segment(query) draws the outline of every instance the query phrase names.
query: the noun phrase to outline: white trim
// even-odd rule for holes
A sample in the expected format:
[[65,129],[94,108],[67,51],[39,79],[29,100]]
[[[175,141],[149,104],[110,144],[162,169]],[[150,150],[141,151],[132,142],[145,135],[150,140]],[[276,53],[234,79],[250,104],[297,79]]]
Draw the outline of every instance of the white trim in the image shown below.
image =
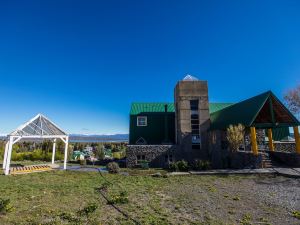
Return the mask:
[[55,162],[55,158],[56,144],[56,139],[54,139],[53,143],[52,156],[52,164],[56,163]]
[[[14,135],[18,136],[18,132],[20,132],[26,134],[21,136],[30,136],[30,133],[25,132],[23,129],[26,127],[28,127],[35,131],[37,130],[32,127],[34,126],[36,127],[41,135],[41,136],[48,135],[52,135],[45,131],[42,126],[42,122],[44,122],[45,123],[47,128],[53,133],[56,133],[47,125],[47,121],[50,125],[51,123],[61,134],[58,135],[67,135],[67,133],[65,132],[58,126],[45,116],[41,114],[38,114],[27,122],[20,126],[14,131],[9,134],[9,135],[14,136]],[[40,127],[32,123],[36,120],[39,119],[40,117],[41,123],[41,127]]]
[[6,174],[4,175],[9,175],[10,167],[11,158],[12,150],[13,143],[13,139],[14,138],[10,137],[8,150],[6,163],[4,173]]
[[[148,126],[147,116],[137,116],[137,126],[140,127],[144,127]],[[141,118],[145,119],[145,125],[140,125],[139,123],[139,119],[143,119]]]
[[68,169],[67,168],[67,164],[68,150],[68,145],[69,137],[66,137],[65,147],[64,158],[64,170]]
[[147,145],[147,141],[142,137],[139,137],[139,138],[136,142],[137,145]]
[[6,168],[7,156],[8,153],[9,141],[8,141],[5,146],[5,149],[3,163],[3,170]]
[[9,137],[18,138],[20,137],[24,139],[48,139],[63,138],[68,137],[68,135],[33,135],[29,136],[23,135],[17,136],[19,135],[9,135]]

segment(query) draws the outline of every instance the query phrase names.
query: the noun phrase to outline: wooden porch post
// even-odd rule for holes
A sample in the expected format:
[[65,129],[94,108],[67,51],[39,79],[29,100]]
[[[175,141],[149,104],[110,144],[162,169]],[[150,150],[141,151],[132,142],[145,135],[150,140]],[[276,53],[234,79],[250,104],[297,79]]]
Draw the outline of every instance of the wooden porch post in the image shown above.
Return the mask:
[[298,126],[294,126],[293,128],[294,132],[296,147],[296,153],[299,154],[300,154],[300,139]]
[[274,147],[272,134],[272,130],[270,127],[268,130],[269,147],[270,151],[274,151]]
[[256,137],[256,128],[254,127],[250,127],[251,133],[251,139],[252,151],[254,155],[258,155],[258,147]]

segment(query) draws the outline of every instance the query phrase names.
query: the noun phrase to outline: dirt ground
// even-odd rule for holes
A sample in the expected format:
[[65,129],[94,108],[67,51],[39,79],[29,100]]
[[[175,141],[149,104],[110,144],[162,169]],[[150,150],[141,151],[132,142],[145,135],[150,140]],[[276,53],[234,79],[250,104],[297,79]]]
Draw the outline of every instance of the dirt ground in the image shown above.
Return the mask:
[[[296,218],[295,214],[300,211],[300,179],[294,179],[277,176],[205,176],[151,177],[135,171],[126,175],[113,175],[107,174],[102,177],[97,172],[76,172],[54,171],[50,172],[13,176],[0,176],[0,199],[10,199],[11,211],[0,214],[0,224],[181,224],[288,224],[300,224],[300,218]],[[107,200],[116,202],[115,206],[108,204]],[[123,196],[126,202],[118,202]]]

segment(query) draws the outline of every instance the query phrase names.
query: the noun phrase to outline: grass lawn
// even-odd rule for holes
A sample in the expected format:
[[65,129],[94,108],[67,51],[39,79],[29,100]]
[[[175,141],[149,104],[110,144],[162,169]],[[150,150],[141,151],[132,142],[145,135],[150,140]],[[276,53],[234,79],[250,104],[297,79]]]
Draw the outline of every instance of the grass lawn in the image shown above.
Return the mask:
[[[143,224],[299,224],[300,220],[295,216],[300,209],[300,181],[281,177],[251,176],[190,176],[158,178],[143,175],[135,170],[126,170],[130,176],[106,174],[102,177],[95,172],[54,171],[13,176],[0,176],[0,199],[10,199],[13,208],[11,212],[0,215],[0,224]],[[99,192],[99,188],[109,201],[122,202],[115,205],[122,211],[132,219],[127,218],[105,200]]]

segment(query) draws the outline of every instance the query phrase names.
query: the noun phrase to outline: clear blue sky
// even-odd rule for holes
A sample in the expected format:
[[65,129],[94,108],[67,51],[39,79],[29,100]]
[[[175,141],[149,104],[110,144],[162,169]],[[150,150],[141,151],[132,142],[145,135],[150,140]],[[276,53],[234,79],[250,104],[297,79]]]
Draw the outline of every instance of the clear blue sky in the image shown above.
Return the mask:
[[17,1],[0,1],[0,98],[1,102],[0,119],[0,133],[7,133],[40,112],[46,115],[70,133],[128,133],[129,112],[131,102],[173,101],[173,89],[177,81],[181,79],[188,73],[209,82],[210,101],[218,101],[235,102],[271,89],[280,99],[286,90],[300,83],[300,1],[253,0],[205,1],[198,0],[190,1],[149,0],[123,1],[88,1],[63,0]]

